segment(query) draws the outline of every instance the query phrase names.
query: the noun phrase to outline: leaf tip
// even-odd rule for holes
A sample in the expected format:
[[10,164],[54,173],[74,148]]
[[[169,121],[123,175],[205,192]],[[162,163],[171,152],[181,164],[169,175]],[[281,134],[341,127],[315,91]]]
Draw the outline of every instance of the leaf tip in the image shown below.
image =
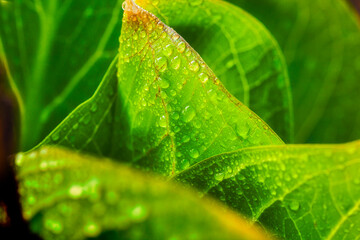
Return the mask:
[[140,7],[132,0],[126,0],[124,1],[122,6],[123,10],[127,12],[135,15],[139,13],[140,9]]

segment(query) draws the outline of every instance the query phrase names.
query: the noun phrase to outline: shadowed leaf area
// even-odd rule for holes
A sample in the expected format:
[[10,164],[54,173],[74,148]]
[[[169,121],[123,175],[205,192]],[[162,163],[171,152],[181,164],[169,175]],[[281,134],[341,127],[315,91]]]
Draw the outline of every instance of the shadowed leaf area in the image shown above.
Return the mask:
[[200,200],[192,191],[188,191],[173,183],[165,183],[162,178],[148,176],[122,165],[116,164],[105,159],[98,159],[89,156],[76,154],[70,151],[53,147],[42,147],[41,149],[25,154],[18,154],[15,162],[20,194],[25,218],[30,221],[30,228],[45,239],[81,239],[98,237],[98,239],[233,239],[253,240],[269,239],[266,235],[217,203],[210,200]]

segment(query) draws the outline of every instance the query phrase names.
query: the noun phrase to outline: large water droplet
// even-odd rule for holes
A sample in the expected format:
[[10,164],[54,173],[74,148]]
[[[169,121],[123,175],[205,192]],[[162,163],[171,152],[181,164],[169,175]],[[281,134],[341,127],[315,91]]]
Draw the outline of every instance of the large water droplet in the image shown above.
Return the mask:
[[70,197],[76,199],[80,197],[81,197],[83,190],[81,186],[77,185],[72,185],[74,186],[71,186],[68,192]]
[[189,155],[193,158],[195,159],[199,157],[199,155],[200,155],[198,150],[196,149],[192,149],[189,151]]
[[59,132],[60,131],[56,131],[51,135],[51,139],[54,141],[58,141],[60,137]]
[[292,200],[294,201],[291,201],[290,205],[289,205],[291,210],[294,211],[295,211],[299,210],[300,204],[297,200]]
[[169,44],[165,46],[162,51],[163,51],[163,54],[168,57],[173,53],[173,46],[170,44]]
[[196,113],[194,108],[190,106],[186,106],[182,113],[184,115],[182,115],[184,122],[189,122],[195,117]]
[[194,72],[197,72],[199,69],[199,65],[197,61],[194,60],[190,62],[189,65],[189,69]]
[[222,181],[224,178],[225,174],[222,172],[218,172],[220,173],[216,173],[214,176],[217,181]]
[[180,66],[181,62],[179,57],[177,56],[175,56],[171,61],[171,67],[176,70],[178,70]]
[[155,65],[158,70],[158,71],[163,72],[167,69],[167,62],[166,58],[162,57],[158,57],[160,58],[155,59]]
[[60,221],[52,219],[46,219],[45,222],[45,228],[52,232],[52,233],[56,234],[60,234],[62,232],[63,228],[62,223],[61,225]]
[[94,102],[91,106],[90,111],[95,112],[97,111],[97,104]]
[[99,230],[101,230],[100,226],[93,222],[88,222],[84,227],[84,232],[85,236],[90,237],[95,237],[99,235],[101,231]]
[[159,77],[158,79],[159,85],[161,88],[165,89],[169,87],[169,82],[168,81],[164,79]]
[[160,127],[166,128],[167,126],[167,121],[165,115],[164,115],[159,118],[159,122],[158,122]]
[[142,220],[146,217],[147,213],[147,211],[145,207],[143,205],[139,204],[135,206],[131,211],[131,218],[134,220],[138,220],[136,221]]
[[202,4],[203,2],[203,0],[189,0],[190,5],[193,6],[198,6]]
[[201,73],[200,72],[199,77],[202,83],[206,83],[207,82],[209,78],[207,74],[205,73]]
[[186,48],[186,44],[185,43],[181,41],[178,45],[177,47],[179,52],[182,53],[184,52]]

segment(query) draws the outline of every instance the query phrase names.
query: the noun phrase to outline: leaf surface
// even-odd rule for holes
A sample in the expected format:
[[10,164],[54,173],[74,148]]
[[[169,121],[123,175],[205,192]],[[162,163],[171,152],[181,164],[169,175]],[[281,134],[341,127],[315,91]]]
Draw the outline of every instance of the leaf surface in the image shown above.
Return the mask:
[[355,140],[360,138],[360,113],[358,104],[360,100],[360,86],[359,82],[360,68],[360,30],[358,20],[345,1],[341,0],[331,0],[327,1],[317,0],[305,0],[301,1],[293,0],[263,0],[259,1],[243,0],[232,0],[231,2],[240,6],[255,16],[268,28],[278,41],[284,53],[288,65],[294,99],[295,131],[296,142],[343,142]]
[[100,80],[111,61],[115,57],[118,46],[118,34],[121,26],[122,0],[105,1],[41,0],[37,1],[29,0],[16,0],[12,1],[0,1],[0,38],[3,46],[5,60],[8,66],[8,75],[14,91],[18,96],[21,109],[22,150],[27,150],[33,147],[38,143],[78,105],[89,98],[98,85]]
[[346,144],[336,145],[296,145],[255,147],[216,156],[203,161],[174,177],[177,180],[197,188],[202,194],[212,196],[223,201],[229,206],[255,221],[259,222],[267,229],[273,231],[277,237],[284,239],[357,239],[360,235],[360,141]]
[[144,166],[167,175],[173,174],[188,167],[201,160],[217,154],[249,146],[272,144],[282,144],[280,138],[254,113],[229,93],[211,70],[202,59],[180,35],[160,21],[157,17],[142,9],[132,1],[128,1],[124,13],[120,44],[118,72],[119,86],[119,96],[124,104],[124,110],[127,115],[130,128],[130,138],[127,144],[134,154],[134,159],[139,165]]
[[223,83],[229,92],[251,109],[273,128],[276,133],[286,142],[291,142],[293,137],[293,116],[291,91],[285,61],[277,43],[264,26],[257,20],[241,9],[223,1],[213,0],[174,0],[170,2],[166,0],[151,1],[141,0],[135,0],[138,4],[156,15],[169,26],[173,28],[188,41],[191,46],[197,51]]
[[176,184],[166,183],[161,179],[143,174],[127,167],[113,162],[84,155],[80,155],[64,149],[52,147],[42,147],[41,149],[25,154],[18,154],[16,160],[16,174],[19,181],[19,190],[25,218],[30,221],[31,229],[45,239],[83,239],[87,238],[110,239],[172,239],[176,238],[191,239],[269,239],[263,233],[217,203],[208,199],[202,201],[191,191],[186,190]]
[[[42,144],[58,144],[78,150],[83,150],[116,159],[129,161],[143,168],[167,175],[180,171],[205,158],[221,153],[248,146],[271,144],[283,144],[279,137],[255,114],[230,94],[226,90],[202,59],[177,33],[154,16],[133,4],[135,10],[125,12],[120,43],[118,71],[118,84],[114,78],[115,71],[112,64],[100,87],[91,100],[75,110],[63,123],[48,136]],[[106,92],[110,92],[117,86],[117,95],[112,109]],[[103,124],[101,119],[108,119],[108,122]],[[92,105],[98,106],[92,111]],[[77,129],[81,124],[83,129]],[[84,126],[86,122],[91,124]]]

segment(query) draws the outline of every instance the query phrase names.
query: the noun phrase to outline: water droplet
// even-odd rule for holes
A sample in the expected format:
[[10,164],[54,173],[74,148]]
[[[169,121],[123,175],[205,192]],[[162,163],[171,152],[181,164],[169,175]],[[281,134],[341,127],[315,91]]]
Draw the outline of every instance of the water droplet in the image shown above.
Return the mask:
[[142,220],[146,217],[147,213],[146,209],[143,205],[139,204],[135,206],[131,211],[131,216],[133,220],[138,220],[136,221]]
[[98,224],[97,226],[97,224],[93,222],[91,222],[87,223],[84,227],[84,234],[88,237],[95,237],[99,235],[100,234],[100,230],[101,230],[99,226]]
[[171,66],[173,69],[178,70],[180,66],[180,64],[181,62],[179,57],[177,56],[175,56],[171,61]]
[[214,176],[217,181],[222,181],[224,178],[224,173],[220,172],[221,173],[216,173]]
[[73,129],[76,130],[78,128],[79,124],[77,123],[76,122],[73,126]]
[[191,56],[191,49],[189,48],[187,48],[185,52],[185,54],[187,57]]
[[49,230],[50,231],[55,234],[59,234],[61,233],[63,229],[62,225],[59,221],[51,219],[46,219],[45,222],[45,228]]
[[95,112],[97,111],[97,104],[94,102],[91,106],[90,111]]
[[141,31],[140,33],[140,37],[143,38],[147,37],[146,36],[146,32],[145,31]]
[[24,154],[22,153],[20,153],[16,155],[15,163],[17,166],[21,166],[23,162],[24,158]]
[[190,106],[186,106],[182,113],[184,115],[182,115],[184,122],[189,122],[194,118],[196,114],[195,109]]
[[170,44],[166,45],[163,49],[163,51],[162,51],[165,56],[169,57],[173,52],[173,46]]
[[190,5],[193,6],[198,6],[202,4],[203,2],[203,0],[189,0]]
[[205,73],[201,73],[200,72],[199,77],[202,83],[206,83],[207,82],[209,78],[207,74]]
[[91,121],[91,117],[90,114],[87,114],[84,116],[83,117],[81,120],[81,122],[82,122],[86,125]]
[[136,41],[138,38],[138,34],[136,33],[134,33],[133,37],[134,38],[132,39]]
[[180,36],[179,35],[175,33],[175,34],[172,35],[172,40],[174,40],[174,41],[178,40]]
[[199,65],[197,61],[194,60],[190,62],[189,65],[189,69],[194,72],[197,72],[199,69]]
[[162,57],[158,57],[160,58],[155,59],[155,65],[158,70],[158,71],[163,72],[167,69],[167,62],[166,58]]
[[189,151],[189,155],[193,158],[195,159],[199,157],[199,155],[200,155],[198,150],[196,149],[192,149]]
[[69,190],[69,192],[68,192],[70,197],[75,199],[79,198],[82,194],[83,190],[81,186],[77,185],[73,185]]
[[29,205],[33,205],[36,201],[36,200],[35,196],[32,195],[28,196],[27,201],[27,202]]
[[54,141],[58,141],[60,137],[59,133],[60,132],[56,131],[51,135],[51,139]]
[[149,23],[146,28],[147,28],[147,29],[149,32],[152,31],[153,27],[154,26],[150,23]]
[[164,115],[160,117],[159,120],[159,126],[165,128],[167,127],[167,123],[166,118]]
[[169,82],[164,79],[159,77],[158,79],[159,85],[161,88],[165,89],[169,87]]
[[184,52],[186,48],[186,44],[185,43],[181,41],[178,45],[177,48],[178,46],[178,50],[181,54],[182,53]]
[[236,125],[236,134],[243,140],[244,140],[248,138],[249,130],[247,123],[242,122],[237,124]]
[[178,120],[179,118],[179,114],[177,112],[173,112],[171,115],[171,118],[175,120]]
[[125,12],[126,6],[126,2],[125,0],[122,4],[122,8]]
[[300,204],[297,200],[293,200],[293,202],[292,200],[289,206],[292,211],[297,211],[299,209],[300,205]]
[[185,143],[189,142],[190,141],[190,137],[188,135],[184,135],[182,139],[182,142]]

